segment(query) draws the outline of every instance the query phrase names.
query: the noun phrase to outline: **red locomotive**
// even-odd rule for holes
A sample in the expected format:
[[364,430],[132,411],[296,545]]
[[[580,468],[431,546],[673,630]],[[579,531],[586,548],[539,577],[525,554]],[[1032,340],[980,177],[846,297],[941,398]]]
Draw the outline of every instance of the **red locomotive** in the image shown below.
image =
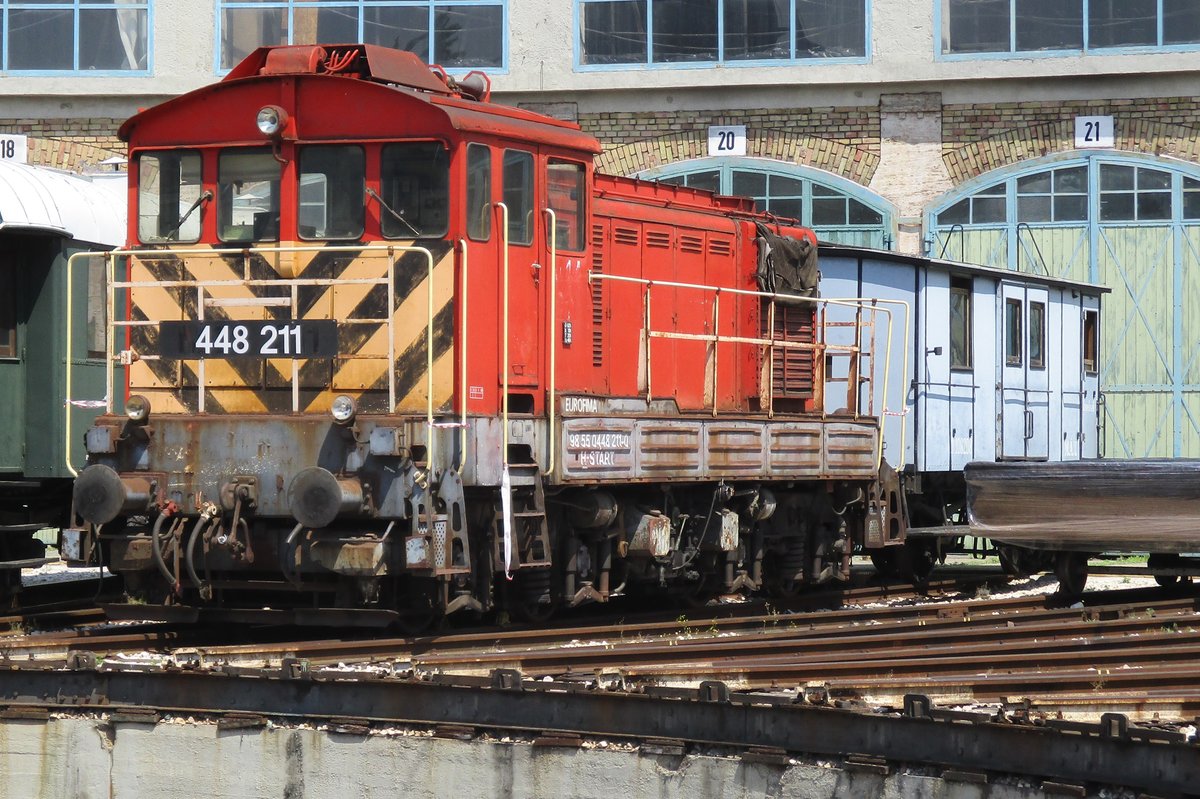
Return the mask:
[[648,588],[699,600],[721,591],[782,590],[847,575],[851,551],[903,543],[901,502],[882,456],[878,418],[868,414],[875,366],[866,341],[878,309],[860,302],[835,334],[816,289],[815,238],[810,230],[755,213],[751,201],[594,173],[598,142],[572,124],[490,102],[487,77],[474,73],[458,81],[406,53],[366,45],[263,47],[217,83],[137,114],[121,128],[130,156],[130,247],[113,257],[111,357],[124,368],[125,397],[85,434],[89,460],[74,489],[81,548],[125,576],[130,593],[193,616],[199,608],[361,608],[368,620],[421,619],[500,604],[526,616]]

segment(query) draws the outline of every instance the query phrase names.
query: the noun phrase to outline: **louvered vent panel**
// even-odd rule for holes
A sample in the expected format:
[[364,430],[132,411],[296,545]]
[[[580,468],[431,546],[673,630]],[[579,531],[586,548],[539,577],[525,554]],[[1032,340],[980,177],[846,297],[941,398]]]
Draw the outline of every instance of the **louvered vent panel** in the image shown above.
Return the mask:
[[683,235],[680,238],[680,248],[684,253],[703,254],[703,242],[701,238],[693,236]]
[[614,240],[615,244],[631,245],[635,246],[639,244],[639,237],[637,228],[617,227],[614,230]]
[[[593,367],[599,367],[603,365],[603,315],[602,296],[603,279],[593,279],[591,283],[592,315],[592,344],[593,350],[592,357]],[[594,225],[592,232],[592,271],[594,275],[600,275],[604,273],[604,225]]]
[[732,244],[730,240],[720,239],[710,239],[709,244],[709,250],[710,254],[720,256],[729,256],[732,252]]
[[[813,396],[814,351],[792,348],[776,347],[773,352],[772,391],[776,399],[808,398]],[[776,305],[774,323],[774,339],[795,342],[814,343],[815,312],[811,305],[788,306],[781,303]],[[767,325],[767,318],[764,310],[763,323],[764,332]]]
[[646,237],[646,243],[648,248],[670,248],[671,244],[671,237],[669,231],[648,231]]

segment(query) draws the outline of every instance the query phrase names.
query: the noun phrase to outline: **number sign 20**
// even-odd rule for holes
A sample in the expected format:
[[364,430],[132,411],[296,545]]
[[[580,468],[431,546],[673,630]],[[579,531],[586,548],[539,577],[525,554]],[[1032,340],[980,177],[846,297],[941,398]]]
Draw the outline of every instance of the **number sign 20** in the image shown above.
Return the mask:
[[713,156],[746,155],[746,126],[742,125],[734,126],[710,126],[708,130],[708,155]]

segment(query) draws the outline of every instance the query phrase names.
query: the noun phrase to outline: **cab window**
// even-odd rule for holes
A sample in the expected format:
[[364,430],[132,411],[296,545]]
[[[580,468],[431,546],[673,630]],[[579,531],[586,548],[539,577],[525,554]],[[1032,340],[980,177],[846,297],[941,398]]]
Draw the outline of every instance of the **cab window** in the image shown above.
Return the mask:
[[486,241],[490,239],[492,210],[491,201],[492,177],[492,162],[491,151],[486,145],[470,144],[467,149],[467,177],[466,204],[468,217],[467,222],[467,231],[470,238],[477,241]]
[[534,204],[533,157],[531,153],[513,150],[505,150],[503,160],[503,192],[504,202],[508,210],[508,238],[510,244],[528,245],[532,243],[535,224],[534,217]]
[[303,239],[356,239],[362,236],[364,229],[365,158],[362,148],[357,146],[332,145],[304,147],[299,154],[300,183],[298,195],[298,234]]
[[221,152],[218,164],[218,231],[220,239],[227,242],[277,241],[279,237],[279,196],[281,165],[274,156],[270,148],[247,148]]
[[142,152],[138,157],[138,238],[143,243],[180,242],[194,242],[200,239],[202,210],[201,156],[193,151]]
[[1022,308],[1020,299],[1005,299],[1005,361],[1007,366],[1019,366],[1023,364],[1022,333]]
[[547,245],[554,244],[559,250],[580,251],[584,249],[585,191],[585,171],[582,164],[551,160],[548,165],[547,186],[550,207],[555,213],[555,240],[551,242],[551,231],[547,229]]
[[438,142],[413,142],[387,145],[383,148],[381,181],[382,199],[380,216],[382,233],[387,238],[440,237],[446,234],[448,227],[449,205],[449,159],[447,150]]

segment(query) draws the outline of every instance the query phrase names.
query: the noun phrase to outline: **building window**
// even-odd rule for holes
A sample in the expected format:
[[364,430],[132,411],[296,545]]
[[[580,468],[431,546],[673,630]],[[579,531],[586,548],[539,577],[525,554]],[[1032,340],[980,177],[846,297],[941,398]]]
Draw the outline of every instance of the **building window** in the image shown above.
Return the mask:
[[1140,48],[1200,44],[1200,5],[1191,0],[941,0],[942,54],[961,55],[980,53],[1029,53],[1043,51],[1102,51],[1113,48]]
[[[839,233],[854,234],[864,231],[874,231],[885,226],[884,212],[833,186],[800,176],[726,166],[718,169],[704,168],[680,172],[648,175],[664,182],[726,194],[749,197],[755,201],[756,209],[783,217],[800,220],[804,225],[816,228],[823,238],[836,238]],[[881,246],[877,239],[872,246]],[[865,243],[855,241],[845,243]]]
[[1087,220],[1088,175],[1086,166],[1050,170],[1018,178],[1016,183],[1017,211],[1018,222],[1034,223],[1055,222],[1076,222]]
[[1005,361],[1007,366],[1020,366],[1022,362],[1022,309],[1020,300],[1010,298],[1005,300]]
[[1172,173],[1160,170],[1117,164],[1102,164],[1100,170],[1100,221],[1137,221],[1170,220],[1172,204]]
[[1031,368],[1045,368],[1045,302],[1029,302],[1029,322],[1028,326],[1029,340],[1029,362]]
[[1005,184],[1001,183],[983,189],[971,196],[959,201],[938,215],[938,223],[944,225],[978,225],[1004,223],[1006,216],[1006,193]]
[[119,72],[140,73],[148,70],[148,19],[150,2],[146,0],[50,0],[39,2],[19,2],[15,0],[0,0],[7,19],[3,51],[5,70],[16,72]]
[[1083,320],[1082,346],[1084,370],[1086,374],[1098,374],[1098,358],[1099,336],[1098,311],[1092,310],[1085,310]]
[[220,71],[229,70],[256,48],[267,45],[358,42],[411,51],[428,63],[437,63],[448,69],[503,68],[506,24],[505,0],[445,0],[441,3],[434,0],[219,0]]
[[627,65],[693,63],[726,63],[841,58],[863,58],[866,54],[867,0],[580,0],[579,26],[580,62],[585,65]]
[[951,278],[950,299],[950,364],[952,369],[968,370],[972,368],[972,338],[972,281],[968,278]]

